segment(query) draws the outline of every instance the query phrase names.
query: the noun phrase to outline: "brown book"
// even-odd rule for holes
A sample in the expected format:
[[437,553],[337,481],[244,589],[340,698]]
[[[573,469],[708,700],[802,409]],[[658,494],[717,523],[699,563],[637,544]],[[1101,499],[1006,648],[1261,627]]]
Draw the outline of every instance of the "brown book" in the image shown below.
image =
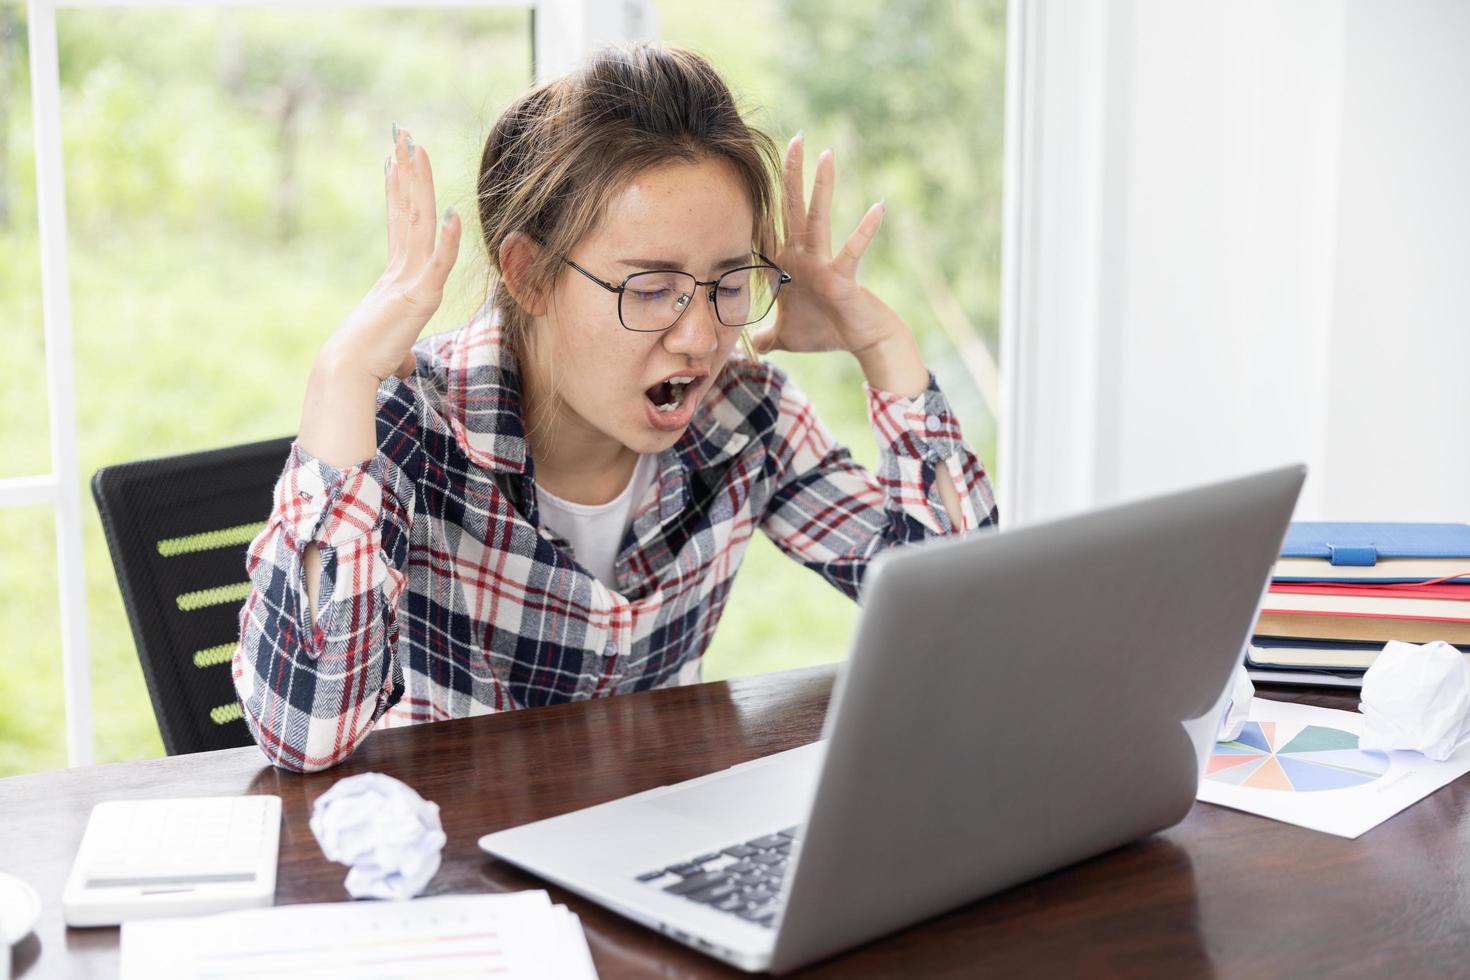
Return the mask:
[[1340,615],[1263,611],[1254,630],[1257,635],[1301,639],[1314,639],[1371,642],[1386,642],[1390,640],[1419,643],[1441,640],[1457,645],[1470,644],[1470,622],[1428,619],[1388,618],[1366,615]]

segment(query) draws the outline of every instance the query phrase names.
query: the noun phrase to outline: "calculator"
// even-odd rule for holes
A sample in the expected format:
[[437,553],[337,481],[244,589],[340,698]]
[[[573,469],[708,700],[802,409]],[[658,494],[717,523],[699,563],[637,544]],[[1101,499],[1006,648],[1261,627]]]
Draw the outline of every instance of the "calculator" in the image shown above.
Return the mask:
[[278,795],[107,801],[93,808],[63,894],[64,919],[69,926],[107,926],[138,919],[198,914],[273,905],[278,855],[281,807]]

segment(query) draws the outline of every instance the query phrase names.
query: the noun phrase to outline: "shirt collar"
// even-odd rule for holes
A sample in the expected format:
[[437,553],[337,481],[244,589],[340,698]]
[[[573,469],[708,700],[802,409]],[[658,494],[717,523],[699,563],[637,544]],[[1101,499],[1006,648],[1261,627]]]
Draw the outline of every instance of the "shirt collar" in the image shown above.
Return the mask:
[[[484,469],[520,474],[528,469],[528,455],[522,410],[520,377],[516,358],[488,302],[452,339],[447,368],[447,396],[451,428],[469,459]],[[733,457],[751,440],[743,419],[726,398],[715,398],[713,407],[702,404],[679,440],[659,455],[660,511],[676,513],[684,508],[688,472],[714,467]]]

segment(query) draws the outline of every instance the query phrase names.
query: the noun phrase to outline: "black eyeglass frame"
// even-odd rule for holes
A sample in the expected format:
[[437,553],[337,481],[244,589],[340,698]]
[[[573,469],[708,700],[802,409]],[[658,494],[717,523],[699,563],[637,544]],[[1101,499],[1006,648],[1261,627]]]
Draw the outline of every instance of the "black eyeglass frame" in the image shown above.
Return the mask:
[[772,296],[772,306],[782,287],[793,281],[792,277],[762,253],[754,252],[761,263],[728,270],[715,280],[701,281],[685,270],[673,269],[659,269],[641,270],[623,278],[620,284],[615,286],[590,272],[566,256],[562,256],[562,261],[599,286],[618,295],[618,312],[620,323],[624,328],[632,332],[655,333],[666,331],[674,327],[693,303],[686,304],[666,327],[651,329],[641,329],[628,326],[623,315],[622,304],[628,281],[638,276],[661,273],[689,276],[693,280],[696,291],[701,286],[711,286],[707,297],[714,306],[717,320],[721,325],[734,329],[758,322],[769,312],[770,306],[759,318],[739,324],[728,324],[720,316],[716,293],[717,284],[727,276],[748,270],[771,269],[780,274]]

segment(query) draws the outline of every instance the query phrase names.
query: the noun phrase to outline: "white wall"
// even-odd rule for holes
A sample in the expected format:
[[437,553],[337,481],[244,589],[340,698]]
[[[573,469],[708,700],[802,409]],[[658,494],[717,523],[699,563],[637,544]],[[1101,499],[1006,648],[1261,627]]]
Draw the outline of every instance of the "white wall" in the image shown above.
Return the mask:
[[1408,518],[1470,520],[1470,4],[1460,0],[1354,3],[1345,5],[1341,136],[1330,392],[1333,416],[1328,441],[1326,512],[1353,519],[1378,513],[1380,498]]
[[1115,0],[1088,17],[1059,0],[1016,0],[1026,31],[1015,137],[1026,150],[1008,175],[1015,248],[1007,278],[1011,391],[1002,449],[1003,511],[1027,520],[1297,459],[1311,467],[1298,518],[1470,520],[1470,445],[1470,391],[1462,381],[1470,359],[1470,198],[1470,113],[1470,4],[1455,2]]
[[659,35],[659,16],[653,0],[533,0],[535,23],[533,43],[534,72],[538,83],[557,77],[578,68],[589,53],[604,45],[620,45],[628,42],[657,39]]

